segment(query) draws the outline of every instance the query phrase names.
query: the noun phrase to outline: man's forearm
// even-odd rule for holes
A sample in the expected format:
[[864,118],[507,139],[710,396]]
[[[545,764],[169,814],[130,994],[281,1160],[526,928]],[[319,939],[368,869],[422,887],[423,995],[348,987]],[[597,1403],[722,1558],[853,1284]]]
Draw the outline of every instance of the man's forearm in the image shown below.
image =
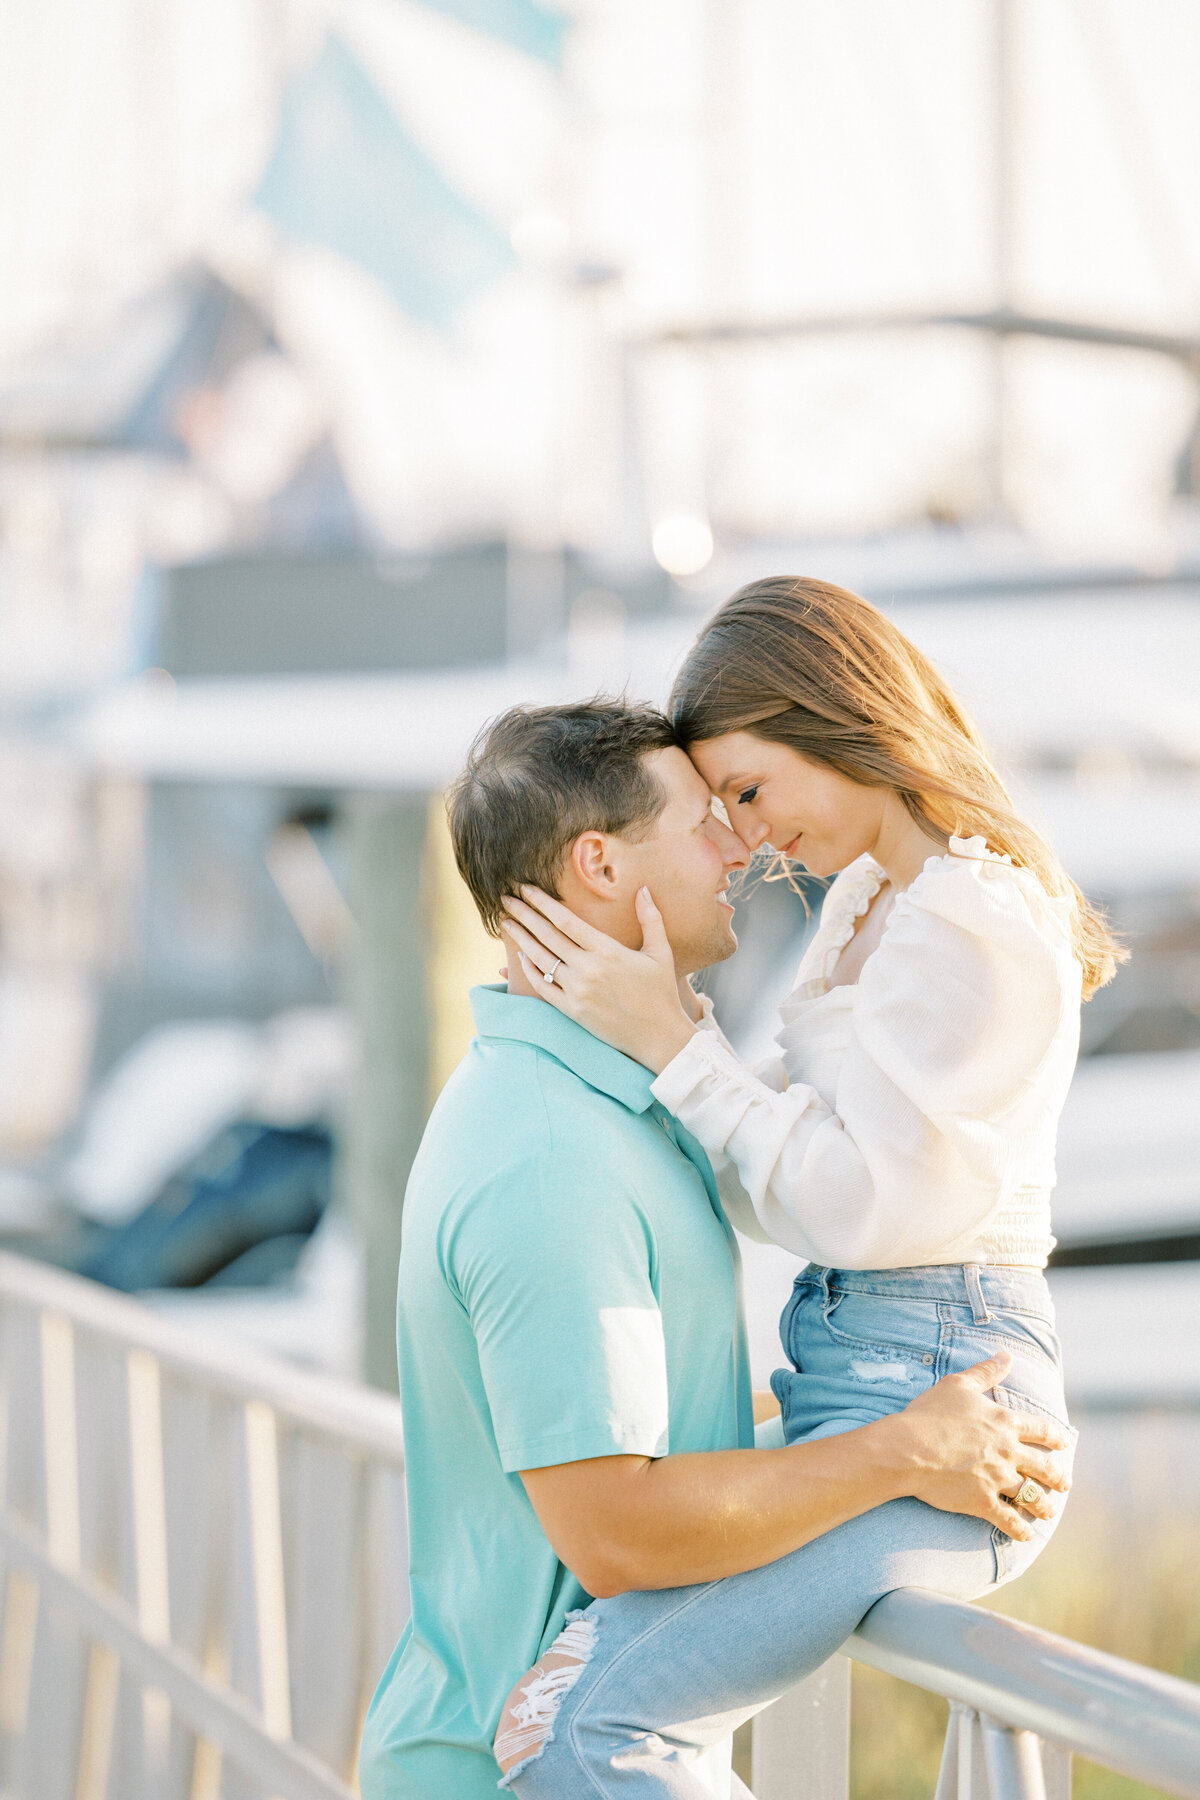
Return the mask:
[[[594,1596],[696,1583],[763,1566],[894,1497],[914,1496],[940,1510],[974,1516],[1024,1542],[1034,1536],[1033,1518],[1050,1519],[1069,1481],[1056,1455],[1067,1444],[1065,1433],[1051,1419],[999,1404],[990,1396],[1010,1371],[1012,1355],[1003,1350],[967,1371],[944,1377],[899,1412],[839,1435],[781,1449],[682,1454],[656,1459],[623,1454],[522,1471],[526,1489],[546,1535],[560,1557]],[[1010,1502],[1028,1481],[1037,1491],[1018,1508]]]
[[772,1562],[846,1521],[911,1490],[905,1480],[912,1474],[899,1447],[894,1417],[834,1437],[775,1450],[682,1454],[645,1462],[629,1482],[619,1530],[598,1554],[599,1589],[606,1593],[687,1585],[715,1579]]

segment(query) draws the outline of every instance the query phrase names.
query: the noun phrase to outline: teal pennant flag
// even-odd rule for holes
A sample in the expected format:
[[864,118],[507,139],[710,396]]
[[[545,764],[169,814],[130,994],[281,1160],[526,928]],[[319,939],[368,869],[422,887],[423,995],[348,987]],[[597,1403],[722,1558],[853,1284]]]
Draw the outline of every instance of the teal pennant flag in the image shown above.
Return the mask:
[[561,67],[563,43],[569,20],[566,15],[535,0],[422,0],[428,5],[548,63],[556,68]]
[[507,238],[456,191],[408,134],[356,56],[340,38],[330,35],[314,62],[290,81],[285,91],[278,137],[253,202],[291,238],[327,246],[367,270],[388,287],[400,306],[420,322],[445,328],[461,305],[507,270],[515,260]]

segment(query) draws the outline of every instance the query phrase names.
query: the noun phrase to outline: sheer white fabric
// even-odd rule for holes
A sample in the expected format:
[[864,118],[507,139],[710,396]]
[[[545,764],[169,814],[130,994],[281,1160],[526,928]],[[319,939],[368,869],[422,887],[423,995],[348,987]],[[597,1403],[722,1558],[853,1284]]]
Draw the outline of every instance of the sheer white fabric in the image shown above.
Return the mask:
[[1057,1124],[1078,1053],[1081,971],[1071,946],[1072,900],[1048,896],[1036,878],[973,840],[953,839],[895,899],[881,939],[854,985],[830,986],[840,954],[885,877],[871,857],[861,858],[838,877],[825,898],[821,922],[781,1011],[780,1054],[752,1072],[739,1060],[711,1018],[654,1081],[654,1095],[700,1140],[713,1162],[734,1225],[821,1265],[866,1269],[968,1261],[1044,1265],[1051,1250],[1050,1205]]

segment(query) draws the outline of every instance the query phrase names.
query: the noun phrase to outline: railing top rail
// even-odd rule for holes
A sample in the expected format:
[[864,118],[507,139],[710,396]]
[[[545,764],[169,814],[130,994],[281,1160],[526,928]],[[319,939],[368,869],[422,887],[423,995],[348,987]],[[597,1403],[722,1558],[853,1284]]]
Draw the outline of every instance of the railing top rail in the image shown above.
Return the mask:
[[998,1719],[1007,1726],[1033,1732],[1102,1765],[1193,1800],[1200,1800],[1200,1687],[1123,1660],[995,1613],[916,1588],[885,1595],[871,1610],[845,1648],[851,1657]]
[[81,1278],[13,1254],[0,1252],[0,1301],[34,1310],[63,1313],[81,1330],[153,1354],[166,1371],[217,1390],[232,1399],[264,1401],[289,1420],[358,1451],[399,1463],[404,1455],[399,1402],[392,1396],[306,1368],[300,1368],[241,1343],[222,1344],[159,1315],[143,1303]]

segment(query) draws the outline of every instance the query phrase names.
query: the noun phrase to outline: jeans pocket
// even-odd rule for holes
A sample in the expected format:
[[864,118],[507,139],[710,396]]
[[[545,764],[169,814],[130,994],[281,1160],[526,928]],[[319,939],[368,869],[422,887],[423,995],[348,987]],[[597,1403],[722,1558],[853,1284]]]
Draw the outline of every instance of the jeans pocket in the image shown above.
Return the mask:
[[[906,1302],[901,1320],[882,1322],[873,1336],[848,1336],[830,1328],[828,1306],[821,1288],[810,1285],[797,1295],[785,1317],[787,1332],[785,1347],[792,1368],[778,1370],[771,1383],[783,1410],[785,1437],[789,1443],[829,1429],[848,1429],[899,1411],[931,1385],[936,1377],[938,1310],[927,1302]],[[894,1340],[887,1336],[888,1322],[899,1325]]]
[[943,1330],[939,1366],[942,1374],[959,1373],[1005,1350],[1013,1360],[997,1396],[1002,1402],[1046,1415],[1063,1428],[1069,1427],[1060,1361],[1057,1356],[1057,1340],[1048,1332],[1049,1342],[1026,1331],[1019,1322],[1000,1314],[987,1325],[946,1325]]

